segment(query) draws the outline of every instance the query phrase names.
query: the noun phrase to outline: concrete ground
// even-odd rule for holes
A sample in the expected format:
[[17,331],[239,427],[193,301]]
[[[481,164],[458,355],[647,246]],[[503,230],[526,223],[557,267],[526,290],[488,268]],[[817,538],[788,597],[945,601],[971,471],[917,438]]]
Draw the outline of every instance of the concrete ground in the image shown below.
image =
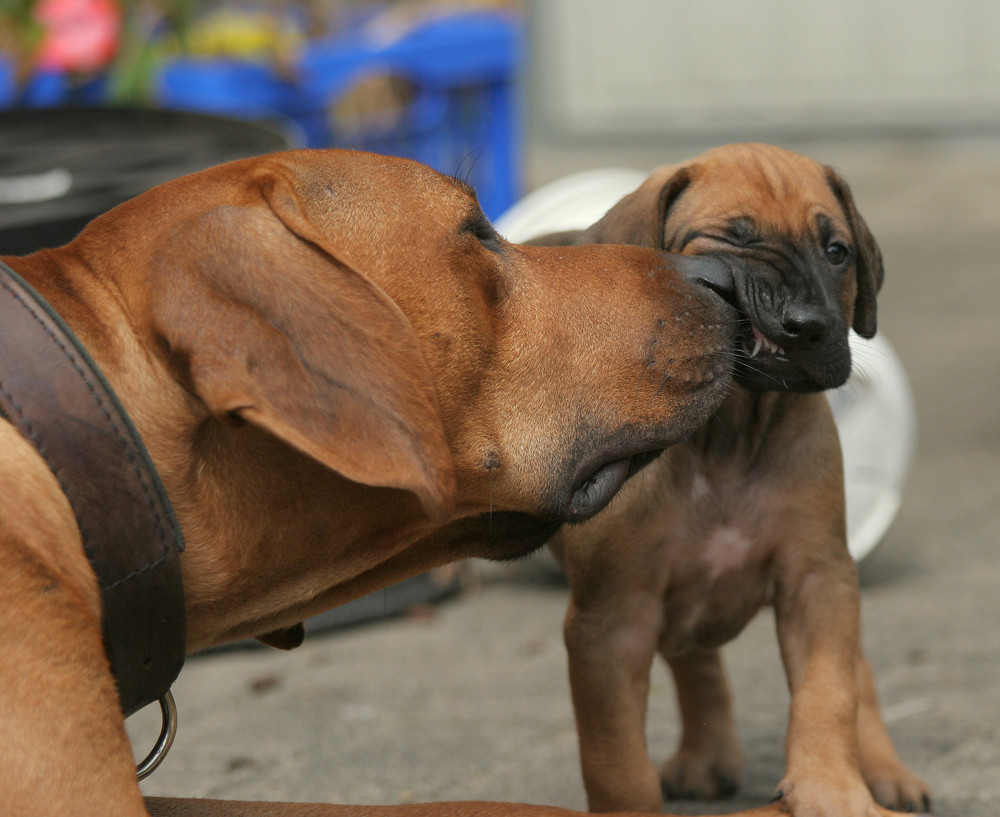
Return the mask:
[[[879,323],[907,366],[919,407],[919,445],[902,508],[886,539],[862,565],[866,647],[876,672],[886,716],[904,759],[933,787],[936,814],[969,817],[1000,815],[1000,280],[1000,140],[956,140],[788,144],[836,167],[852,184],[856,200],[883,249],[888,270]],[[562,585],[531,563],[477,571],[478,581],[455,598],[398,618],[310,637],[303,647],[289,654],[260,649],[234,651],[191,659],[175,688],[182,725],[174,747],[162,768],[142,785],[146,793],[253,799],[383,803],[467,798],[526,801],[584,808],[560,628],[567,592]],[[770,614],[764,614],[727,649],[747,758],[746,786],[736,800],[720,804],[670,804],[671,810],[694,814],[766,803],[781,774],[787,699]],[[608,166],[648,167],[693,155],[700,146],[562,149],[536,144],[529,153],[529,176],[534,186],[574,170]],[[668,755],[678,735],[671,689],[660,667],[655,668],[648,739],[656,757]],[[152,743],[151,713],[140,713],[130,726],[139,747]]]

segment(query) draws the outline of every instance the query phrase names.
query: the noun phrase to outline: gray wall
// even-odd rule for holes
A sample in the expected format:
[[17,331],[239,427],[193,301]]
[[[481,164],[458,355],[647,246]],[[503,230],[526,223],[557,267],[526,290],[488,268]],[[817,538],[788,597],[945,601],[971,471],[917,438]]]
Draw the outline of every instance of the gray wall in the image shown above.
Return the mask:
[[906,128],[954,129],[987,128],[1000,124],[1000,0],[747,0],[533,0],[528,3],[531,37],[532,123],[549,134],[605,137],[626,134],[689,134],[733,130],[824,134]]

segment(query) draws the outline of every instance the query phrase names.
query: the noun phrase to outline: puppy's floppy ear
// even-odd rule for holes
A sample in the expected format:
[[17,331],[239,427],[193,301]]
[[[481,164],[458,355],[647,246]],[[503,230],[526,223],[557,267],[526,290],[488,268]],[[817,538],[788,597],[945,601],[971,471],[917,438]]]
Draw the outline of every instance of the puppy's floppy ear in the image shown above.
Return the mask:
[[189,379],[188,385],[217,417],[236,415],[262,428],[349,479],[367,485],[405,489],[417,495],[430,517],[444,518],[453,507],[455,488],[454,464],[439,413],[436,387],[413,328],[398,306],[361,272],[293,233],[263,202],[251,207],[221,206],[178,227],[159,250],[154,268],[152,307],[154,324]]
[[856,264],[857,292],[853,320],[853,327],[858,334],[867,338],[873,337],[877,329],[877,305],[876,296],[882,285],[884,275],[884,271],[881,251],[867,225],[857,210],[848,184],[832,168],[826,168],[826,176],[828,184],[840,203],[851,231],[856,250]]
[[639,245],[664,250],[664,228],[670,209],[692,180],[692,169],[688,166],[662,166],[656,170],[633,192],[622,198],[597,222],[581,234],[575,244],[610,244],[615,243]]

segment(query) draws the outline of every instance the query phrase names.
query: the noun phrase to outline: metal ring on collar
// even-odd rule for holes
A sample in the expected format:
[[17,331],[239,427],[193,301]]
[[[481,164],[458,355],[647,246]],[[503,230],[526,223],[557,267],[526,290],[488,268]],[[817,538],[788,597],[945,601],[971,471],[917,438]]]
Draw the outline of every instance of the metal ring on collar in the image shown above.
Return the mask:
[[171,692],[169,688],[158,701],[161,710],[162,722],[159,736],[152,750],[136,767],[137,778],[140,782],[153,773],[167,755],[175,737],[177,729],[177,709]]

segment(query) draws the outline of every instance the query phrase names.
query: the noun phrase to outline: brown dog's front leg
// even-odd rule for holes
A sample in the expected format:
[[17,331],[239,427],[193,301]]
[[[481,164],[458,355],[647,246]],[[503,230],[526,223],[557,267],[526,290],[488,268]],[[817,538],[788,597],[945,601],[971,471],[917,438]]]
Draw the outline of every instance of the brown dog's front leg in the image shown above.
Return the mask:
[[595,812],[622,811],[659,812],[663,806],[658,769],[647,754],[645,728],[650,671],[656,648],[658,629],[655,615],[650,615],[649,602],[644,605],[636,593],[629,598],[628,609],[621,609],[621,598],[613,611],[590,603],[585,611],[572,600],[567,613],[564,632],[569,658],[569,673],[579,741],[582,771],[590,810]]
[[682,737],[677,751],[664,765],[662,771],[663,788],[667,797],[709,799],[732,796],[738,788],[742,778],[743,762],[732,711],[732,699],[720,651],[713,649],[696,649],[682,655],[665,657],[674,679],[682,724]]
[[[380,806],[333,805],[280,802],[248,802],[190,799],[148,798],[146,802],[152,817],[585,817],[579,812],[550,806],[488,801],[457,801]],[[772,805],[729,815],[729,817],[782,817],[784,811],[780,806]]]
[[779,581],[775,603],[778,636],[791,694],[789,721],[786,743],[787,773],[778,788],[793,817],[867,817],[879,813],[859,771],[857,742],[858,693],[855,668],[859,637],[860,603],[855,565],[843,546],[807,565],[786,566],[784,581]]
[[97,581],[86,559],[75,517],[54,476],[29,443],[6,422],[0,422],[0,640],[0,814],[40,817],[138,817],[144,810],[115,684],[103,646]]

